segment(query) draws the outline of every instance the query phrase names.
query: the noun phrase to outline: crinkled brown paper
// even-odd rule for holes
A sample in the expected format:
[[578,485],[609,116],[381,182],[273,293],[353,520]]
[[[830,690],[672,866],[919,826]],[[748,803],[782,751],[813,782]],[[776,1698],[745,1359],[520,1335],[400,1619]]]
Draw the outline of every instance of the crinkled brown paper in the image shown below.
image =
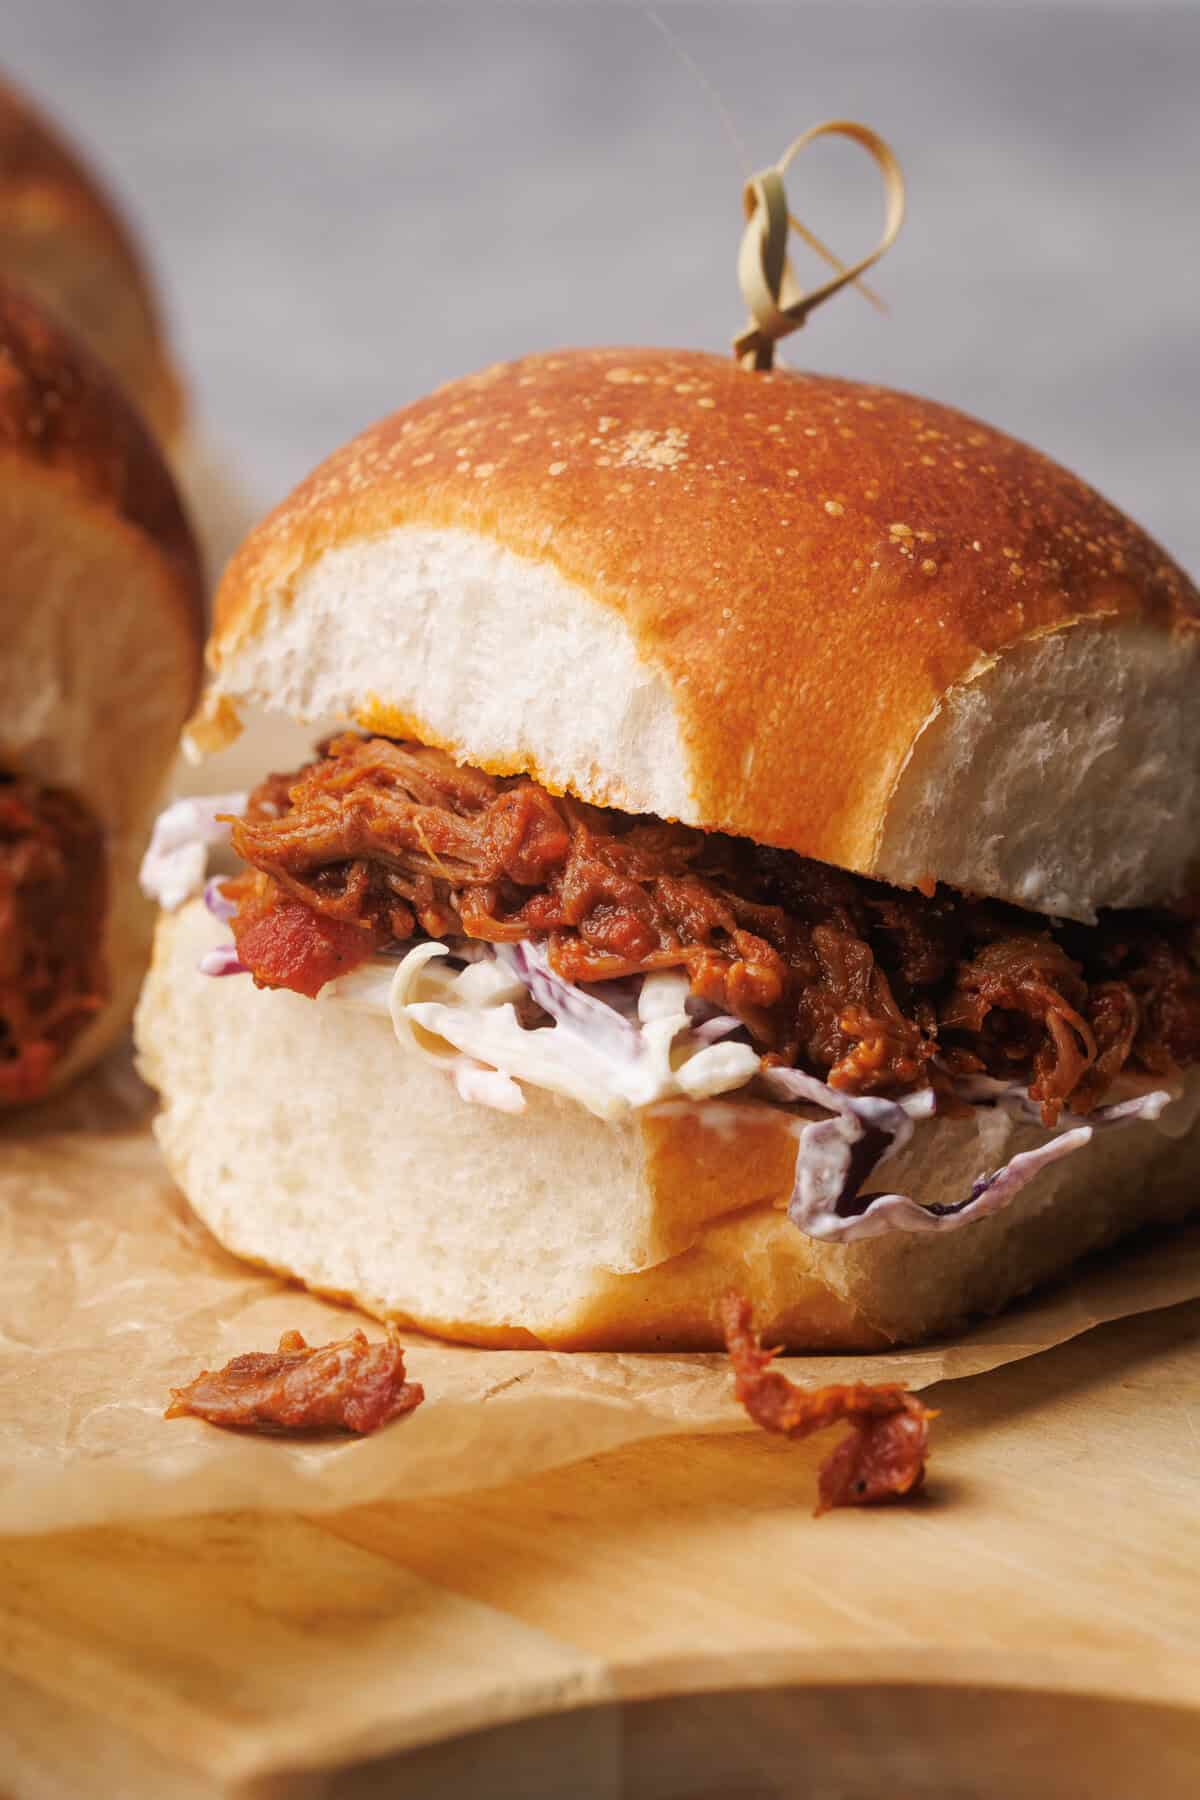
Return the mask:
[[[0,1127],[0,1529],[20,1533],[228,1509],[327,1511],[392,1495],[425,1496],[489,1485],[645,1436],[747,1429],[722,1355],[600,1354],[481,1350],[410,1336],[409,1372],[426,1386],[427,1401],[414,1414],[369,1438],[305,1441],[238,1435],[190,1419],[162,1420],[169,1389],[243,1351],[272,1348],[283,1330],[298,1327],[312,1343],[346,1334],[347,1312],[230,1258],[193,1217],[161,1165],[148,1126],[149,1096],[119,1058],[61,1101]],[[1200,1296],[1199,1225],[1088,1266],[1077,1278],[949,1344],[876,1356],[789,1359],[788,1372],[816,1384],[833,1379],[900,1380],[915,1388],[982,1372],[1050,1347],[1104,1321]]]

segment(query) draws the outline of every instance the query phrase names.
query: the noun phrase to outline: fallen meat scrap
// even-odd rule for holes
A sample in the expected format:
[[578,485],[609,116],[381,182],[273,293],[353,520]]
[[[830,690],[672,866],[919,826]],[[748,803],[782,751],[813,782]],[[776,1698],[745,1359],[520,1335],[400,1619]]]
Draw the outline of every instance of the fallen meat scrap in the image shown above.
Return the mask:
[[194,1416],[219,1425],[261,1430],[320,1431],[343,1430],[365,1435],[414,1410],[425,1399],[422,1385],[406,1381],[403,1352],[396,1327],[389,1324],[385,1340],[371,1343],[360,1328],[345,1338],[320,1347],[309,1346],[298,1330],[284,1333],[275,1352],[253,1352],[236,1357],[219,1371],[204,1371],[184,1387],[172,1390],[172,1401],[164,1417]]
[[817,1516],[835,1507],[871,1504],[916,1493],[923,1481],[928,1450],[928,1422],[937,1415],[900,1384],[835,1385],[805,1392],[771,1366],[777,1351],[764,1351],[753,1326],[749,1302],[732,1293],[722,1301],[722,1326],[735,1374],[737,1398],[752,1419],[765,1430],[796,1438],[806,1437],[844,1420],[853,1427],[824,1463],[819,1471]]

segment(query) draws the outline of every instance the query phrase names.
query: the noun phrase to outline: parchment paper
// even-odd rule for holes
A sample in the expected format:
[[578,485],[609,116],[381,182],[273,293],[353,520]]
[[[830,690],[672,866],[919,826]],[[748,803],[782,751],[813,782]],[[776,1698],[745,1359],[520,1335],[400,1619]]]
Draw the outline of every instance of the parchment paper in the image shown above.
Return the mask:
[[[126,1062],[117,1057],[62,1100],[0,1127],[0,1531],[24,1533],[229,1509],[322,1511],[396,1495],[427,1496],[489,1485],[651,1435],[746,1430],[723,1355],[632,1355],[479,1350],[408,1335],[410,1375],[424,1383],[428,1399],[409,1417],[367,1439],[294,1440],[240,1435],[190,1420],[163,1421],[169,1389],[243,1351],[273,1348],[283,1330],[296,1327],[317,1343],[346,1334],[358,1316],[231,1259],[192,1216],[159,1161],[148,1123],[153,1102]],[[1101,1322],[1200,1296],[1200,1225],[1095,1260],[1067,1282],[953,1342],[896,1354],[788,1359],[788,1374],[806,1381],[899,1379],[915,1388],[976,1374],[1053,1346]]]

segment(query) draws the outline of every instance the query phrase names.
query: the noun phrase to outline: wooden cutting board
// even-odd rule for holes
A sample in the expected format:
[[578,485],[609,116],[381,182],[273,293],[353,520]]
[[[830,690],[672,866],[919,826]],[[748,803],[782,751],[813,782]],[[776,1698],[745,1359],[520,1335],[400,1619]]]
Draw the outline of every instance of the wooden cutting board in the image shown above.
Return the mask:
[[327,1519],[230,1517],[0,1542],[0,1792],[10,1800],[293,1800],[487,1796],[734,1800],[789,1795],[835,1800],[899,1797],[1197,1796],[1200,1788],[1200,1302],[1105,1327],[1044,1355],[932,1391],[942,1410],[928,1496],[911,1507],[810,1517],[820,1445],[746,1437],[655,1441],[462,1500],[382,1505]]

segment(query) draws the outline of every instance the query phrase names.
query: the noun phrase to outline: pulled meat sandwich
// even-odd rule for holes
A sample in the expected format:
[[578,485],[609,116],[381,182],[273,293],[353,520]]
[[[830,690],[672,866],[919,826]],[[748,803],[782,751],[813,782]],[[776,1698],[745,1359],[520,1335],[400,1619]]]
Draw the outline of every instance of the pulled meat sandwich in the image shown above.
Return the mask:
[[0,644],[0,1108],[41,1098],[95,1058],[127,1024],[149,953],[154,914],[137,888],[137,871],[178,734],[198,689],[202,635],[200,567],[170,477],[140,420],[96,361],[25,298],[0,286],[0,553],[4,565],[3,632]]
[[231,833],[237,871],[164,918],[138,1024],[143,1068],[164,1096],[158,1131],[169,1163],[200,1215],[230,1249],[389,1317],[480,1343],[718,1348],[722,1296],[735,1287],[772,1343],[851,1349],[921,1339],[998,1306],[1121,1232],[1185,1214],[1196,1196],[1200,1043],[1200,601],[1168,556],[1087,486],[1025,446],[940,405],[844,380],[742,369],[702,354],[622,349],[533,357],[456,383],[377,425],[330,459],[252,534],[224,578],[210,654],[214,680],[191,735],[198,754],[220,746],[260,709],[310,724],[316,742],[301,767],[262,773],[251,792],[180,804],[162,820],[145,879],[171,903],[203,880],[203,841]]

